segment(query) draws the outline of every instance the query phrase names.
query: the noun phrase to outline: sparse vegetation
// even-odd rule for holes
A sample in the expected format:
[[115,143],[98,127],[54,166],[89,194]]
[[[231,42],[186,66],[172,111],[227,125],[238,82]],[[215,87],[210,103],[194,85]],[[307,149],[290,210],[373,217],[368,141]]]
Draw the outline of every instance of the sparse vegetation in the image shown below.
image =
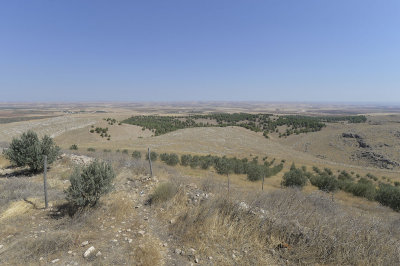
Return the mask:
[[136,150],[134,152],[133,150],[132,157],[135,159],[141,159],[141,152]]
[[90,129],[90,133],[94,133],[95,132],[101,136],[103,138],[107,138],[107,140],[111,140],[111,136],[108,132],[108,127],[105,128],[97,127],[94,129]]
[[78,150],[78,145],[77,144],[73,144],[70,146],[70,150]]

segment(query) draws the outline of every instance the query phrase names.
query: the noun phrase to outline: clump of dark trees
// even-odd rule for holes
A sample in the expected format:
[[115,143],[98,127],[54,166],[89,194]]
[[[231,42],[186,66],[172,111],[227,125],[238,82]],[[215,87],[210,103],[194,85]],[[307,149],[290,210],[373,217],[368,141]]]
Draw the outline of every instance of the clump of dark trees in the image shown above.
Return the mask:
[[357,175],[354,178],[353,174],[345,171],[341,171],[336,176],[329,167],[322,170],[316,167],[313,167],[313,172],[308,172],[305,167],[300,168],[296,168],[294,164],[293,164],[288,172],[284,173],[282,184],[284,186],[301,188],[309,182],[314,186],[323,191],[333,193],[336,191],[341,190],[352,194],[358,197],[363,197],[371,201],[377,201],[383,205],[391,208],[396,211],[400,211],[400,187],[395,182],[395,186],[385,183],[380,182],[376,183],[378,178],[371,174],[367,174],[364,178]]
[[[226,113],[213,113],[215,114],[200,115],[182,116],[178,117],[174,116],[159,116],[155,115],[147,116],[133,116],[121,122],[124,123],[141,126],[143,130],[147,129],[152,131],[156,136],[180,129],[198,127],[216,127],[239,126],[257,132],[263,132],[264,137],[268,138],[268,133],[278,132],[278,126],[288,126],[285,132],[280,132],[280,137],[304,133],[319,131],[329,123],[345,121],[352,123],[363,123],[368,119],[364,116],[317,116],[319,117],[291,115],[275,117],[271,114],[259,114],[237,113],[230,114]],[[197,122],[200,118],[202,122]]]
[[111,139],[111,135],[108,132],[108,127],[105,128],[97,127],[95,129],[91,129],[90,132],[91,133],[95,133],[95,132],[101,136],[102,138],[106,137],[108,141],[109,140]]

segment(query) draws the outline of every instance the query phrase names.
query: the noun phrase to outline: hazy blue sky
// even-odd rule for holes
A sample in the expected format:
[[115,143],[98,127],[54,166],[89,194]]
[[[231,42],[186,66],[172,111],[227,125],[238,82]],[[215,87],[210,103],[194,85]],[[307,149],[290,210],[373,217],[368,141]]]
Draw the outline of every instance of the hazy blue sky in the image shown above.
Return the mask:
[[367,101],[400,102],[400,0],[395,0],[287,0],[234,1],[214,0],[106,1],[72,0],[22,1],[14,0],[0,1],[0,101],[169,101],[202,100],[311,101]]

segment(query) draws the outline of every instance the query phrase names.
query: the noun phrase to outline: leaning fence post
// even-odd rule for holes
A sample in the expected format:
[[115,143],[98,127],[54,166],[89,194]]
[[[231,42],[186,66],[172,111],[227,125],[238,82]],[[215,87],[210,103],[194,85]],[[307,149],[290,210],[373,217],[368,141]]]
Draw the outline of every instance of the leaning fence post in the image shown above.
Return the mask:
[[148,157],[150,168],[150,172],[152,178],[153,176],[152,164],[151,159],[150,152],[150,148],[148,148]]
[[44,155],[44,189],[45,205],[46,210],[48,207],[48,202],[47,185],[47,157],[48,156]]

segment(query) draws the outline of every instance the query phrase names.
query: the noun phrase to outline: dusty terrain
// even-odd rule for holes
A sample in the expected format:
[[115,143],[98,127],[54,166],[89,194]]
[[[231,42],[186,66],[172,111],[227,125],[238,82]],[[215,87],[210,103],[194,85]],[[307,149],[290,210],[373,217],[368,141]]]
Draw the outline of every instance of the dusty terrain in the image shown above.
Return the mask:
[[[335,193],[335,201],[309,184],[301,192],[281,189],[282,175],[294,161],[296,165],[328,167],[334,170],[344,170],[362,175],[372,173],[382,180],[400,181],[400,108],[393,106],[385,107],[373,105],[358,106],[333,104],[328,105],[269,103],[183,103],[154,104],[148,103],[82,104],[0,104],[0,117],[34,119],[0,124],[0,148],[6,147],[12,138],[29,129],[52,136],[65,153],[62,158],[52,165],[48,173],[50,209],[43,209],[42,175],[26,175],[21,169],[10,167],[9,162],[0,155],[0,264],[44,265],[48,264],[71,265],[108,265],[112,264],[157,265],[188,265],[196,263],[204,265],[225,265],[330,264],[387,265],[400,262],[397,248],[400,240],[398,228],[399,214],[374,202],[342,192]],[[267,140],[262,134],[238,127],[187,128],[155,137],[152,132],[133,125],[108,124],[104,119],[110,117],[120,121],[135,114],[183,114],[218,112],[264,112],[278,114],[366,114],[368,122],[363,124],[331,123],[321,131],[280,138],[274,133]],[[212,169],[206,171],[182,166],[168,167],[159,161],[154,164],[156,178],[149,178],[148,162],[134,159],[129,155],[136,149],[144,154],[148,147],[159,153],[168,152],[237,157],[241,158],[264,157],[286,160],[284,171],[266,180],[264,193],[260,193],[261,182],[249,182],[244,175],[231,175],[232,188],[231,203],[226,203],[226,176],[220,176]],[[117,172],[114,191],[103,198],[98,207],[71,218],[62,207],[66,200],[63,191],[69,184],[68,178],[74,167],[95,157],[110,161]],[[148,205],[148,198],[161,183],[171,183],[179,188],[170,200],[158,204]],[[110,141],[89,130],[97,127],[109,127]],[[357,248],[347,247],[349,251],[345,253],[337,249],[337,240],[345,246],[350,237]],[[86,259],[83,255],[92,245],[96,250]],[[293,240],[299,234],[306,235],[308,240]],[[77,151],[68,150],[73,143],[79,147]],[[356,237],[365,234],[365,240],[361,241]],[[94,148],[97,152],[88,152],[87,148]],[[328,229],[333,229],[325,234],[318,233]],[[128,154],[121,153],[126,149]]]

